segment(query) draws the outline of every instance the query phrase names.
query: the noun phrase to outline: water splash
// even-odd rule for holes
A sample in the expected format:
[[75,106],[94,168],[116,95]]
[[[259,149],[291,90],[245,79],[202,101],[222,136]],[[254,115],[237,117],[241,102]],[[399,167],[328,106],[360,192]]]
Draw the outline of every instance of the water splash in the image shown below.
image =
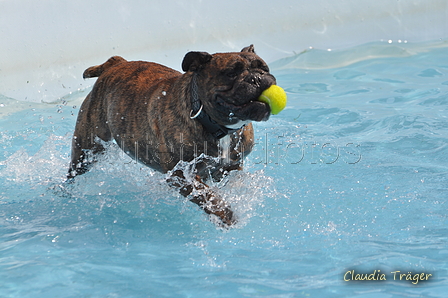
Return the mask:
[[67,142],[71,135],[69,133],[64,136],[50,135],[47,139],[35,154],[31,154],[23,147],[20,148],[5,160],[0,162],[0,177],[3,177],[6,181],[10,181],[18,184],[22,183],[27,184],[49,185],[51,183],[61,183],[64,179],[62,173],[66,167],[67,158],[67,154],[65,150],[67,146]]

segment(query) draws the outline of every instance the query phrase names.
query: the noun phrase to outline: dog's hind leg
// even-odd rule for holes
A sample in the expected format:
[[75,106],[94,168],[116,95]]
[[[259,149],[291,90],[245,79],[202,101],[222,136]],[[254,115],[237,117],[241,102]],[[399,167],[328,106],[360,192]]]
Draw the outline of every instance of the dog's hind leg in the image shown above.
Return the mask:
[[106,122],[101,116],[100,109],[101,103],[99,99],[94,100],[92,97],[92,92],[86,98],[81,107],[79,112],[75,130],[72,141],[71,161],[67,178],[71,179],[78,175],[82,174],[88,171],[95,160],[94,156],[104,151],[105,149],[101,141],[105,141],[106,142],[111,140],[111,134]]
[[[91,91],[84,101],[80,109],[72,142],[71,163],[67,177],[70,179],[75,177],[88,171],[91,165],[96,160],[91,158],[105,150],[104,146],[96,140],[98,138],[103,141],[110,141],[112,137],[110,130],[107,124],[105,111],[103,107],[104,98],[101,98],[101,90],[103,86],[98,82],[102,80],[100,77]],[[83,78],[89,78],[98,77],[109,68],[127,61],[119,56],[113,56],[104,63],[100,65],[90,67],[83,72]]]

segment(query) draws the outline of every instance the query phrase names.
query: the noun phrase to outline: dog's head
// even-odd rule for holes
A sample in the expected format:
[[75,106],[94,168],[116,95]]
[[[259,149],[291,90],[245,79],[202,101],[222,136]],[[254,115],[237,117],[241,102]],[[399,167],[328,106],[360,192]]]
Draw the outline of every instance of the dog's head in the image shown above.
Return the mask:
[[257,100],[263,91],[276,83],[275,77],[269,73],[269,69],[267,65],[254,51],[253,45],[243,48],[242,52],[226,53],[217,53],[212,55],[204,52],[191,52],[187,53],[182,63],[182,69],[187,72],[192,72],[196,77],[197,91],[200,99],[207,114],[215,121],[221,125],[229,127],[236,126],[245,121],[264,121],[268,119],[270,114],[270,108],[267,104]]

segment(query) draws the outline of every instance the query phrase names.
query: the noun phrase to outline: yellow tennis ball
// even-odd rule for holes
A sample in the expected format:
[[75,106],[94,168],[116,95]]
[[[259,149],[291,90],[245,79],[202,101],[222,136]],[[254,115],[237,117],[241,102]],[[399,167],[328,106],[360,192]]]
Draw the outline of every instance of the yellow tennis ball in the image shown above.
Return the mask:
[[276,85],[271,85],[268,89],[264,90],[258,99],[259,101],[267,103],[270,107],[271,111],[271,113],[275,115],[282,111],[285,107],[287,102],[287,96],[285,91],[280,87]]

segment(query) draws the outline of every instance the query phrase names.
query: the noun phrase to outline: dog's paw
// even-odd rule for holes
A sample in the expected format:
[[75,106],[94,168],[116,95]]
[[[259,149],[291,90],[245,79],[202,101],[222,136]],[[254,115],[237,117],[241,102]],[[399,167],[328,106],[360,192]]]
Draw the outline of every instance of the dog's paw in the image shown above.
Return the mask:
[[220,226],[226,228],[228,228],[236,224],[237,222],[237,220],[235,216],[233,211],[229,208],[231,207],[225,207],[224,209],[213,212],[212,214],[216,215],[219,219],[221,221],[217,224]]
[[200,206],[207,214],[214,215],[219,218],[222,223],[222,226],[227,227],[234,225],[237,221],[233,211],[229,205],[222,199],[221,199],[219,195],[207,188],[206,191],[201,191],[200,194],[193,195],[193,198],[189,200]]

